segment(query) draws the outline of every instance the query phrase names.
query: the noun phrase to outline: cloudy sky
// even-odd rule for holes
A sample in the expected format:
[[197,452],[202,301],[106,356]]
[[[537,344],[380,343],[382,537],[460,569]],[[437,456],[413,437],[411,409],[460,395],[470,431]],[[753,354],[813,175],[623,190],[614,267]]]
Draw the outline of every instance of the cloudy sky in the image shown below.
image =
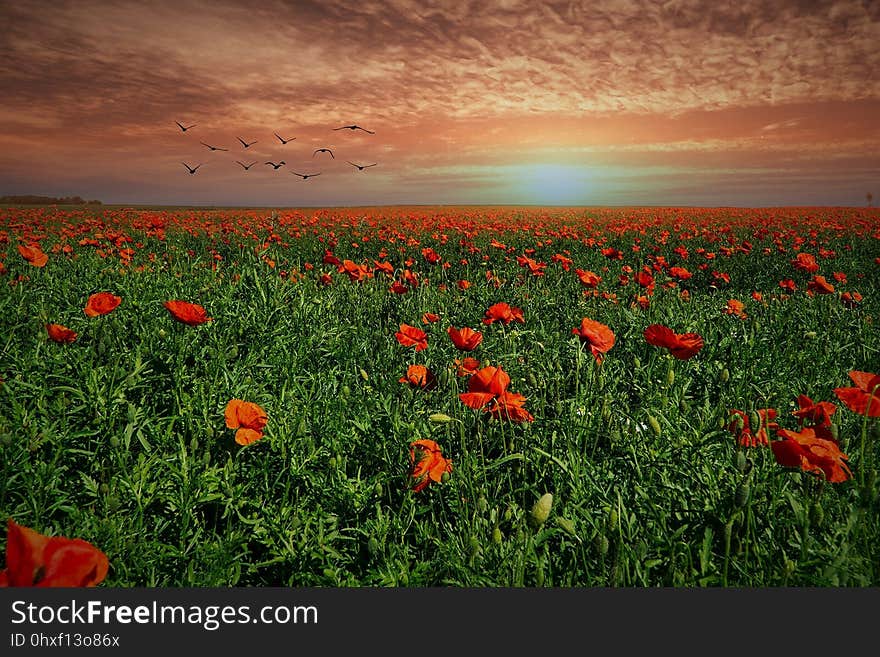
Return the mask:
[[[877,1],[755,0],[705,2],[693,0],[504,1],[390,0],[112,2],[87,0],[25,2],[0,1],[0,194],[78,195],[107,203],[263,206],[329,206],[403,204],[694,205],[721,206],[836,205],[865,206],[868,192],[880,203],[880,5]],[[203,166],[191,176],[182,163]],[[334,128],[355,124],[374,132]],[[304,180],[291,172],[322,175]],[[277,171],[265,161],[286,162]],[[196,126],[182,132],[174,122]],[[214,152],[200,142],[228,149]]]

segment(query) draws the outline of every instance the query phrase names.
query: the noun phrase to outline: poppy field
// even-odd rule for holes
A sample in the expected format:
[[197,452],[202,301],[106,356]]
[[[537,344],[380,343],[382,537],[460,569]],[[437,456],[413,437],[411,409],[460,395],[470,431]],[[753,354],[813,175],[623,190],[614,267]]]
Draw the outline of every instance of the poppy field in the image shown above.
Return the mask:
[[880,210],[869,208],[545,208],[419,207],[321,209],[0,208],[0,533],[0,585],[22,586],[743,587],[880,586]]

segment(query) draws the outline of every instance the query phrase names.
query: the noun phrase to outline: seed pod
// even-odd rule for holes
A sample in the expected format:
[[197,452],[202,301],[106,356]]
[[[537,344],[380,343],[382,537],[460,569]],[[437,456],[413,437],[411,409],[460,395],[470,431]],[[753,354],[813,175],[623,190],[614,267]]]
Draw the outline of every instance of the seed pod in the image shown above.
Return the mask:
[[347,397],[350,395],[350,389],[348,385],[344,385],[342,388],[342,394]]
[[538,386],[538,382],[533,372],[529,371],[527,375],[527,381],[529,385],[533,388],[537,388]]
[[364,381],[368,381],[369,380],[369,376],[367,372],[362,368],[359,368],[359,373],[361,377]]
[[666,383],[667,387],[671,387],[673,385],[675,378],[675,374],[674,369],[670,361],[667,371],[666,378]]
[[635,369],[640,369],[641,367],[641,362],[639,358],[634,356],[633,360],[633,364]]
[[367,549],[370,557],[376,557],[379,553],[381,547],[379,542],[374,536],[370,536],[367,543]]
[[444,471],[441,476],[441,482],[444,483],[448,482],[450,478],[450,475],[448,471]]
[[452,422],[453,418],[445,414],[441,413],[434,413],[429,416],[429,421],[434,424],[448,424]]
[[529,516],[530,524],[536,529],[542,526],[548,518],[551,510],[553,499],[552,493],[545,493],[534,505]]
[[603,534],[597,534],[593,540],[593,544],[596,551],[599,555],[604,557],[609,551],[610,544],[608,538]]
[[756,411],[752,410],[749,414],[749,418],[750,428],[752,432],[757,433],[760,429],[762,425],[760,416]]
[[609,513],[608,520],[608,527],[609,531],[613,532],[617,531],[619,519],[617,509],[612,508]]
[[441,387],[445,387],[449,384],[449,380],[450,374],[448,368],[444,368],[439,372],[438,381]]
[[737,450],[735,457],[735,467],[740,473],[744,473],[747,465],[747,459],[745,453],[741,450]]
[[492,539],[493,543],[498,544],[502,543],[503,537],[502,533],[499,527],[494,527],[492,533]]
[[469,542],[469,555],[472,559],[477,556],[482,552],[480,544],[478,540],[475,536],[471,536]]
[[830,432],[832,436],[835,441],[839,442],[839,424],[832,422],[829,427]]
[[[109,442],[112,448],[118,448],[120,444],[120,442],[119,438],[115,435],[114,435],[110,437]],[[7,444],[11,444],[11,441]]]
[[719,375],[719,379],[721,383],[727,383],[730,377],[730,373],[727,367],[724,367],[721,371]]
[[556,522],[566,533],[575,538],[578,538],[577,532],[576,532],[574,524],[570,519],[560,516],[556,518]]
[[198,450],[199,446],[199,442],[197,438],[194,435],[190,442],[190,449],[192,452],[196,452]]
[[477,501],[477,508],[482,515],[488,511],[488,502],[485,496],[480,495]]
[[657,418],[653,415],[649,414],[648,419],[649,424],[655,436],[660,437],[662,434],[661,426]]

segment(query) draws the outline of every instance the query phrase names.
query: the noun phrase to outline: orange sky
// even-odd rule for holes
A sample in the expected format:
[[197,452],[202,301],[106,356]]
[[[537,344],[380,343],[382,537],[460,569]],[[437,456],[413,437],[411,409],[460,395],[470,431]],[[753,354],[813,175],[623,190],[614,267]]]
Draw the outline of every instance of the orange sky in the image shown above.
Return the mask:
[[[583,2],[482,1],[294,2],[102,2],[80,1],[0,4],[0,194],[76,195],[109,203],[283,206],[417,204],[728,205],[865,205],[868,191],[880,201],[880,3],[796,1],[697,2],[688,0]],[[353,123],[375,132],[332,130]],[[191,176],[181,162],[204,165]],[[284,146],[272,133],[297,138]],[[290,172],[322,174],[304,181]],[[361,171],[346,162],[377,165]],[[183,133],[174,121],[197,126]],[[258,142],[245,150],[236,138]],[[229,149],[212,152],[199,141]],[[236,161],[258,163],[246,172]],[[263,163],[285,160],[278,171]],[[335,158],[314,150],[332,148]]]

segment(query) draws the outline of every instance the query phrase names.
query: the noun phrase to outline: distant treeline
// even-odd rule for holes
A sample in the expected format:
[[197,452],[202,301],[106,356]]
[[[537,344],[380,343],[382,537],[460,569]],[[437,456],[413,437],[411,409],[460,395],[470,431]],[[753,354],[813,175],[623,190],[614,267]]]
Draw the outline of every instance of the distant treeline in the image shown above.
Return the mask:
[[0,197],[0,203],[7,204],[30,204],[45,205],[49,204],[66,205],[100,205],[103,203],[98,200],[85,200],[79,196],[65,197],[59,197],[61,198],[32,195],[10,195]]

